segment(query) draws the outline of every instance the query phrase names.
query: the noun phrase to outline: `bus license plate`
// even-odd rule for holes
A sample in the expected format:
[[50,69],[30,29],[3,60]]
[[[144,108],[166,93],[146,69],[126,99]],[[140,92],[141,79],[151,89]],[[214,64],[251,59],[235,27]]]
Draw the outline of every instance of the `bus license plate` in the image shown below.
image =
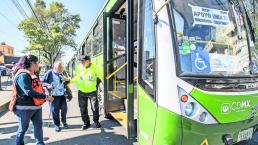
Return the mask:
[[253,128],[249,128],[249,129],[244,130],[240,132],[239,131],[237,142],[243,141],[246,140],[251,139],[253,135]]

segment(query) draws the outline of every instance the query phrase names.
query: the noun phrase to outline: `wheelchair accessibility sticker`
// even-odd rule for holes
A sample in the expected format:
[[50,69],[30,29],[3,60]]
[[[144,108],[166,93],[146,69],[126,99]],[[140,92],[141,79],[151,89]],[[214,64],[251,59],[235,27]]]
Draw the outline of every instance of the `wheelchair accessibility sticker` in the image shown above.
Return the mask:
[[203,51],[199,52],[194,52],[194,50],[191,54],[192,64],[192,72],[209,72],[211,71],[210,67],[210,63],[209,54],[207,52]]

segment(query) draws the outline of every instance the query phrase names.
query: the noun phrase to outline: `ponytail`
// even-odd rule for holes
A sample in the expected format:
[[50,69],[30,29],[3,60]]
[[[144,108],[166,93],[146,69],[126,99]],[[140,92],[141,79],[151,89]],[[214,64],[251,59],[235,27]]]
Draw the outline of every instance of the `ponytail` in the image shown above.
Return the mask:
[[15,75],[19,69],[26,69],[30,68],[30,67],[32,63],[36,63],[38,60],[38,58],[36,56],[32,55],[26,55],[22,57],[21,57],[18,62],[19,63],[16,63],[12,70],[13,75]]

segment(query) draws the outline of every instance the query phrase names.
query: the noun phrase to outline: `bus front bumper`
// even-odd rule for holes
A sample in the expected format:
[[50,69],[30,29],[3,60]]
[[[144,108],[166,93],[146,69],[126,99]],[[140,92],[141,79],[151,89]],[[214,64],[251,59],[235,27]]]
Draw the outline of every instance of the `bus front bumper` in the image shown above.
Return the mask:
[[258,126],[258,117],[257,117],[252,120],[247,120],[239,122],[223,124],[210,124],[212,125],[202,124],[186,118],[182,117],[182,126],[183,132],[182,145],[225,145],[236,144],[238,143],[239,133],[249,129],[249,130],[253,129],[253,133],[257,130]]

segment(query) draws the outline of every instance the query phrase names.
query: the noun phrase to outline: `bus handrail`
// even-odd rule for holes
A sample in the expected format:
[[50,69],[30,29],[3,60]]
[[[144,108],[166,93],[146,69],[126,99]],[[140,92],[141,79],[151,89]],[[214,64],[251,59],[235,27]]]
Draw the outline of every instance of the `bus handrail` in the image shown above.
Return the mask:
[[122,69],[127,65],[127,62],[125,63],[112,73],[105,78],[108,79],[109,79]]
[[114,58],[107,61],[107,63],[111,63],[112,62],[125,56],[127,55],[125,54],[121,54],[123,55],[120,55]]

